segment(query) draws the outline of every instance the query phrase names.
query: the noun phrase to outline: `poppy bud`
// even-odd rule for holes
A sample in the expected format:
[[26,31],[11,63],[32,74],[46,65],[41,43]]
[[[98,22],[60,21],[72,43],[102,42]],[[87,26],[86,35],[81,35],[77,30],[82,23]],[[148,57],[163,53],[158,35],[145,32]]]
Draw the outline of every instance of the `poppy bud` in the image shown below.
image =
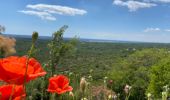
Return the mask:
[[33,32],[32,37],[32,41],[35,42],[38,38],[38,32]]
[[69,92],[69,96],[71,97],[75,97],[74,96],[73,92]]
[[83,77],[82,76],[80,83],[80,88],[82,92],[85,92],[86,86],[87,86],[87,82],[85,78]]

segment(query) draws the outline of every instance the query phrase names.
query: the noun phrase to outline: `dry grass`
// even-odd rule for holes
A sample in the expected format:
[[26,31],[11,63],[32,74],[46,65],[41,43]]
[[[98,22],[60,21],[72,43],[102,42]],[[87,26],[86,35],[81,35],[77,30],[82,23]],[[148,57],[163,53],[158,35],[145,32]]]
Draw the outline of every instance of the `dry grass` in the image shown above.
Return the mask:
[[6,37],[2,35],[0,35],[0,47],[1,53],[2,51],[4,56],[8,56],[15,53],[16,51],[14,47],[16,44],[16,40],[15,39],[10,37]]

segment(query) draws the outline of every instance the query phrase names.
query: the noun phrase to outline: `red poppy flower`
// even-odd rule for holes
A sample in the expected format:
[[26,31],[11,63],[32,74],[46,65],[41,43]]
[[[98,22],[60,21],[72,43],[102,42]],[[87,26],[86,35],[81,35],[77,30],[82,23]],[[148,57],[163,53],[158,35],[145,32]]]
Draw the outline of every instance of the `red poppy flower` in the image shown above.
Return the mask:
[[[11,96],[12,98],[12,100],[21,100],[25,99],[26,94],[25,93],[24,89],[22,85],[14,85],[16,86],[12,85],[3,85],[5,86],[0,86],[0,100],[9,100]],[[11,95],[12,93],[12,97]]]
[[42,68],[41,64],[36,60],[34,58],[30,58],[28,62],[27,73],[25,77],[25,75],[27,62],[28,57],[24,56],[23,57],[11,56],[12,57],[8,57],[6,58],[0,59],[0,80],[2,80],[8,83],[16,84],[20,85],[23,84],[25,79],[24,78],[26,77],[26,82],[30,82],[29,81],[34,79],[40,76],[44,76],[46,73]]
[[49,80],[49,84],[47,92],[48,91],[52,93],[62,94],[68,91],[72,91],[74,89],[70,86],[69,85],[69,80],[66,76],[62,75],[58,75],[58,76],[51,77]]

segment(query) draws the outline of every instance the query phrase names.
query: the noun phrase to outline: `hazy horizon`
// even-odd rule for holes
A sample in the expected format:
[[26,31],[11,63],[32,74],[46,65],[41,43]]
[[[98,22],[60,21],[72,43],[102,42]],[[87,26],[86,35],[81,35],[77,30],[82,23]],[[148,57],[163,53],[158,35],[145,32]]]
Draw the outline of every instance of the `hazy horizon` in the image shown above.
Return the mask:
[[[145,41],[147,42],[143,41],[138,41],[124,40],[118,40],[114,39],[116,40],[110,39],[111,40],[107,39],[102,39],[88,38],[83,38],[75,36],[71,37],[65,37],[64,35],[64,38],[69,39],[76,37],[77,38],[81,40],[79,41],[92,42],[99,42],[103,43],[101,42],[112,43],[158,43],[165,44],[163,43],[167,44],[168,43],[169,45],[169,42],[149,42]],[[26,35],[12,34],[3,34],[3,35],[15,37],[14,38],[16,37],[17,38],[30,38],[31,39],[32,38],[32,34]],[[51,38],[51,36],[39,35],[39,39],[47,39]],[[28,37],[25,37],[26,36]]]

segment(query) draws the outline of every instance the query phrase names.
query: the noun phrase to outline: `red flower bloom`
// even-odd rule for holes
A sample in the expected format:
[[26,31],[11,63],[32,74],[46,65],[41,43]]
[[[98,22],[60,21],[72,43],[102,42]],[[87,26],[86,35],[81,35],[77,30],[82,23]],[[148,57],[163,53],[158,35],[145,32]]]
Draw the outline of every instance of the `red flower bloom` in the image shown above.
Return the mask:
[[112,84],[113,84],[113,80],[109,80],[109,83]]
[[12,93],[12,100],[21,100],[25,99],[26,94],[25,93],[24,89],[22,85],[15,85],[17,86],[11,85],[3,85],[5,86],[0,86],[0,100],[9,100]]
[[[8,83],[16,84],[20,85],[24,83],[25,74],[26,70],[26,63],[28,58],[26,56],[20,57],[14,56],[10,56],[12,57],[8,57],[6,58],[0,59],[0,80],[2,80]],[[42,68],[39,62],[33,58],[30,58],[28,62],[27,72],[26,77],[26,82],[30,82],[29,81],[34,79],[40,76],[44,76],[46,73]]]
[[55,93],[62,94],[68,91],[72,91],[74,89],[70,86],[69,85],[69,80],[66,76],[62,75],[58,75],[58,76],[51,77],[49,80],[49,84],[47,92],[48,91],[52,93]]

